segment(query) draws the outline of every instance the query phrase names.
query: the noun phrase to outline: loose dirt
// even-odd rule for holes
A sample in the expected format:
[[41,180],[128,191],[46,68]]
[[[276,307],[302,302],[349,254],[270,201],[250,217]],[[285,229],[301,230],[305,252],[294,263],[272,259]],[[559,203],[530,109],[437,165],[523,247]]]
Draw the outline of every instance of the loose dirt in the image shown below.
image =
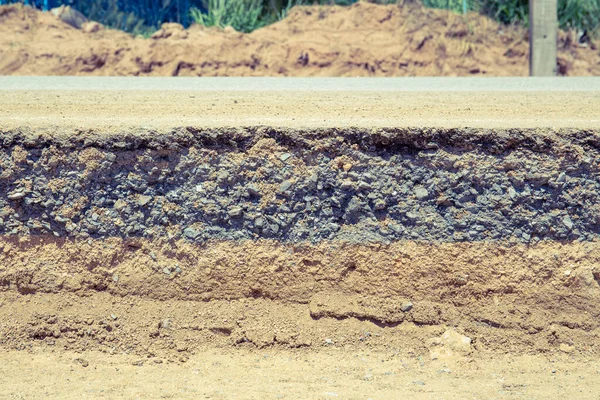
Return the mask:
[[[0,74],[33,75],[120,75],[187,76],[462,76],[475,75],[498,76],[523,76],[528,74],[528,42],[526,29],[502,26],[488,18],[473,13],[463,16],[446,11],[424,8],[414,3],[386,6],[360,2],[350,7],[328,6],[295,7],[284,20],[249,34],[242,34],[230,29],[220,30],[193,26],[187,30],[176,24],[167,24],[150,39],[134,38],[123,32],[108,30],[79,30],[64,23],[51,14],[19,6],[0,6]],[[593,42],[580,46],[571,33],[561,33],[559,43],[558,74],[571,76],[600,75],[600,54]]]

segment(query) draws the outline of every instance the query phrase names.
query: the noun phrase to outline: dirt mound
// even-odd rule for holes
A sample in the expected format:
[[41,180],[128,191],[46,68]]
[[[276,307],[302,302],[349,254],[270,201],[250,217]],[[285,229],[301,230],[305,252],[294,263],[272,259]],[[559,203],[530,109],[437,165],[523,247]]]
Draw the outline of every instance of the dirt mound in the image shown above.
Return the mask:
[[[149,39],[134,38],[121,31],[94,29],[77,30],[52,15],[21,6],[0,6],[0,74],[35,75],[142,75],[175,76],[460,76],[477,74],[492,76],[527,75],[528,47],[526,30],[516,27],[506,27],[478,14],[463,16],[441,10],[427,9],[414,4],[402,6],[391,5],[385,6],[360,2],[350,7],[328,6],[295,7],[285,20],[249,34],[242,34],[231,29],[219,30],[194,26],[185,31],[178,24],[167,24]],[[600,56],[595,46],[581,47],[567,33],[561,33],[559,47],[559,72],[563,75],[600,75]]]

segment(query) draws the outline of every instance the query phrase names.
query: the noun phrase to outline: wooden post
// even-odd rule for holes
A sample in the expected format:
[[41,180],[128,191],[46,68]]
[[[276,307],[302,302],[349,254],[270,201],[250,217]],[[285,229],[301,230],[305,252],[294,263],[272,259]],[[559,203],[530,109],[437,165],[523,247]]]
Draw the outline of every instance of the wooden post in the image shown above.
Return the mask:
[[530,76],[555,76],[557,72],[557,45],[558,31],[557,8],[557,0],[529,0],[529,29],[530,51]]

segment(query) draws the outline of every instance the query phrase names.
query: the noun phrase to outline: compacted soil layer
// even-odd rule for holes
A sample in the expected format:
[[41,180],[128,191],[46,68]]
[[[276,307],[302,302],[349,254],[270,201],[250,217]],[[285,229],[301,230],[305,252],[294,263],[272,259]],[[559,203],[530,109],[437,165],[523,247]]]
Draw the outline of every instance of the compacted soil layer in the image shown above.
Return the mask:
[[[238,33],[231,29],[219,30],[193,26],[187,30],[177,24],[166,24],[150,38],[135,38],[121,31],[105,30],[78,30],[50,14],[19,6],[0,6],[0,74],[33,75],[205,76],[465,76],[474,75],[497,76],[526,76],[528,72],[528,41],[526,29],[501,25],[490,19],[474,13],[464,16],[441,10],[423,8],[415,2],[402,5],[378,5],[360,2],[350,7],[328,6],[295,7],[284,20],[249,34]],[[579,43],[576,34],[560,32],[557,73],[570,76],[600,75],[600,55],[594,43]]]
[[53,352],[36,350],[6,353],[2,354],[0,389],[8,399],[86,398],[105,399],[230,399],[234,398],[258,400],[267,399],[394,399],[401,398],[426,400],[435,399],[559,399],[563,398],[596,399],[599,391],[600,364],[595,356],[576,357],[563,353],[544,356],[480,354],[462,359],[431,360],[413,353],[399,352],[395,349],[383,350],[364,349],[351,351],[334,348],[324,348],[314,351],[273,349],[254,350],[242,349],[231,350],[211,349],[191,355],[185,362],[160,358],[142,358],[121,353],[109,356],[98,352],[57,351]]

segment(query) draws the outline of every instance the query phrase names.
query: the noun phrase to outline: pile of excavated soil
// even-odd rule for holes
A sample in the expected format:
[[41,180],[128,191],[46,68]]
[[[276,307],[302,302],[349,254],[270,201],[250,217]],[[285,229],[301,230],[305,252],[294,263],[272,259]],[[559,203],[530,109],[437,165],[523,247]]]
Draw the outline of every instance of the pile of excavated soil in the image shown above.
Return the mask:
[[[441,10],[427,9],[416,4],[383,6],[360,2],[350,7],[295,7],[286,19],[249,34],[238,33],[230,29],[220,30],[193,26],[187,30],[176,24],[167,24],[150,39],[134,38],[121,31],[72,28],[52,15],[21,6],[0,6],[0,74],[35,75],[123,75],[188,76],[455,76],[476,75],[499,76],[520,76],[528,74],[528,43],[526,29],[502,26],[488,18],[474,13],[464,16]],[[569,34],[561,33],[559,43],[559,74],[572,76],[600,74],[600,55],[593,43],[582,47]]]

